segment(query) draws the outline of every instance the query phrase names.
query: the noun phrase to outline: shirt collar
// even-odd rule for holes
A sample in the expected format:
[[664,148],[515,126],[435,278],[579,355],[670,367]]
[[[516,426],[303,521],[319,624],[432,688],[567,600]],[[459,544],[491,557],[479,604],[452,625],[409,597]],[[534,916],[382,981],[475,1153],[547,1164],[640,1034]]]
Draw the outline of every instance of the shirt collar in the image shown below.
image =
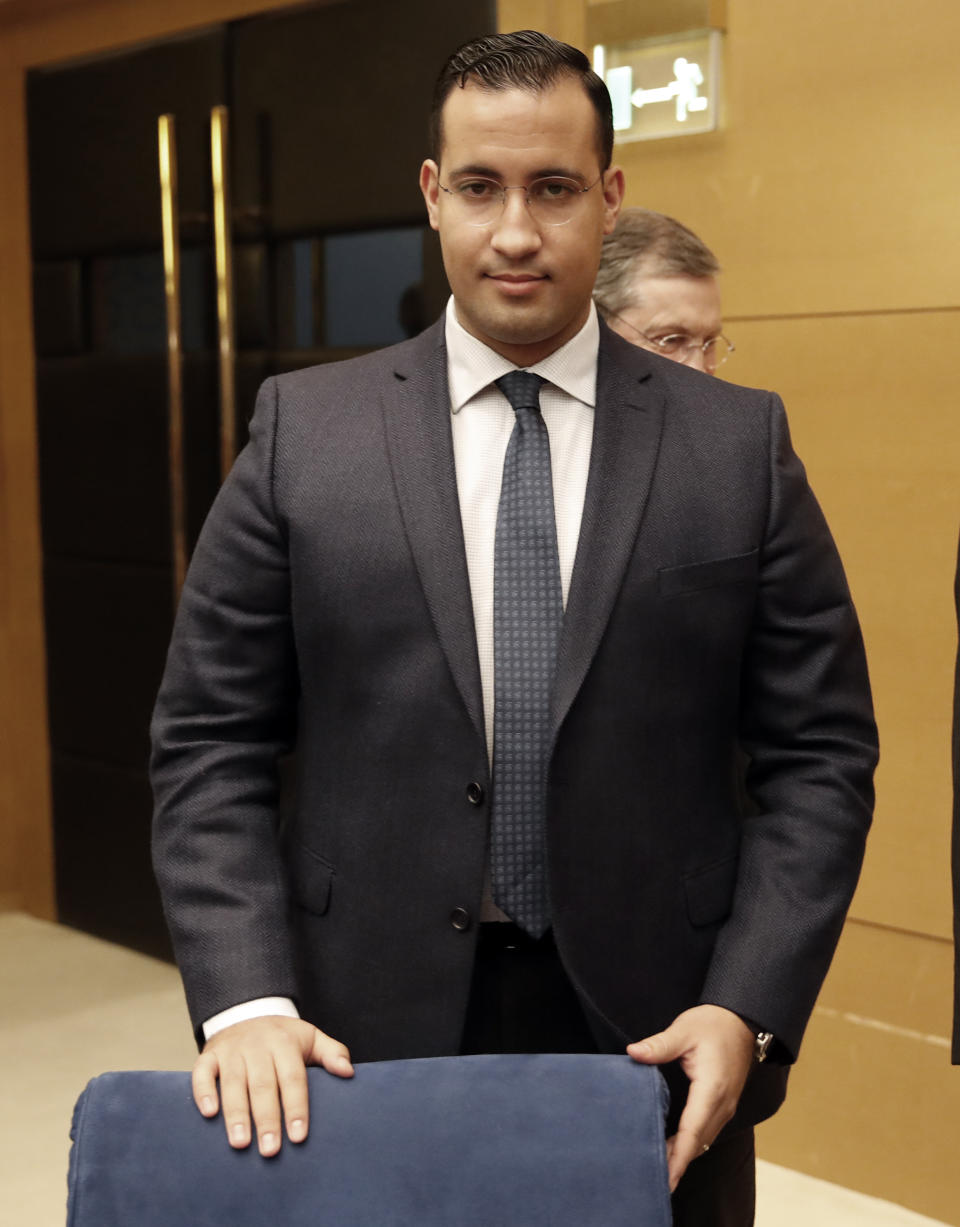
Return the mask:
[[[451,296],[447,304],[445,326],[449,387],[452,412],[457,414],[468,401],[502,375],[517,368],[513,364],[464,329],[456,317],[454,300]],[[574,398],[595,408],[599,328],[595,305],[591,302],[588,318],[577,334],[557,350],[539,362],[525,369],[540,376]]]

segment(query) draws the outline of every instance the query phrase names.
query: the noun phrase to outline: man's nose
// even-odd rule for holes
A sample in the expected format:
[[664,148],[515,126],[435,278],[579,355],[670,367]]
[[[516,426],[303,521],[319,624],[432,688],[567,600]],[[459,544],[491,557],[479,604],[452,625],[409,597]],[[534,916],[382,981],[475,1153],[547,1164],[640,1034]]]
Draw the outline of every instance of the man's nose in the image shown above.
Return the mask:
[[542,238],[539,227],[531,214],[526,198],[526,190],[521,187],[506,189],[501,213],[493,225],[492,244],[498,251],[513,257],[538,250],[542,243]]
[[684,364],[694,368],[704,373],[712,373],[711,363],[708,358],[706,351],[700,344],[692,345],[684,352],[683,360]]

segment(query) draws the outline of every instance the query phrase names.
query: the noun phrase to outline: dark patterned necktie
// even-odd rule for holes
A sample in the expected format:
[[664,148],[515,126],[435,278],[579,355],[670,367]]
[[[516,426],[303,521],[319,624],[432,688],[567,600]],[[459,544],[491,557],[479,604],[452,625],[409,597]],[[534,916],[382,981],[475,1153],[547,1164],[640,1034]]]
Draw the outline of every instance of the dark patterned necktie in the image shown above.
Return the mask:
[[506,452],[496,529],[494,571],[494,750],[491,870],[494,901],[513,921],[533,936],[540,937],[551,923],[546,878],[545,818],[550,696],[555,672],[563,613],[548,433],[538,405],[542,377],[516,370],[495,381],[515,410],[516,419]]

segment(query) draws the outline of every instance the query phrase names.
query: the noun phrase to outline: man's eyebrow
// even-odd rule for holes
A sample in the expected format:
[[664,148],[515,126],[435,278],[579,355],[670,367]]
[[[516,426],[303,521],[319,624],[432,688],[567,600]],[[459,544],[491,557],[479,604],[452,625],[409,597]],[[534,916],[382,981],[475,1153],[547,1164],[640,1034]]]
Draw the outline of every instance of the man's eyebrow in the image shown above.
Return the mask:
[[551,178],[565,178],[583,183],[587,183],[587,177],[579,171],[567,167],[559,166],[554,166],[541,169],[531,176],[532,179]]
[[[581,172],[565,167],[553,166],[538,169],[527,176],[527,182],[548,178],[566,178],[581,183],[586,183],[586,178]],[[469,176],[476,176],[503,183],[504,176],[489,166],[474,163],[454,168],[448,172],[450,178]]]
[[481,177],[493,180],[500,180],[501,176],[496,171],[489,167],[481,164],[469,164],[452,169],[448,173],[450,178],[468,176],[474,176]]

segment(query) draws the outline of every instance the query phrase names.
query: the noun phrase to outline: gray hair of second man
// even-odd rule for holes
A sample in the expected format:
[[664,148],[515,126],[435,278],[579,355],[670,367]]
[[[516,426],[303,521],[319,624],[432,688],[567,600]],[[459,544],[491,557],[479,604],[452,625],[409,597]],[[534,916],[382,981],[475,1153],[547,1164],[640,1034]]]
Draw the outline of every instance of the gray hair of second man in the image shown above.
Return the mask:
[[535,30],[523,30],[510,33],[489,35],[466,43],[451,55],[441,71],[435,86],[429,122],[431,156],[439,166],[443,141],[442,114],[445,101],[454,88],[464,88],[469,81],[486,90],[522,89],[537,93],[547,90],[565,75],[580,81],[596,113],[598,150],[603,172],[611,165],[614,137],[611,101],[605,83],[593,70],[587,56],[576,48]]
[[615,315],[630,307],[640,305],[636,300],[635,277],[642,262],[646,274],[653,276],[712,277],[721,270],[715,255],[696,234],[677,220],[655,211],[635,207],[622,210],[614,231],[604,238],[600,263],[593,295],[602,316]]

